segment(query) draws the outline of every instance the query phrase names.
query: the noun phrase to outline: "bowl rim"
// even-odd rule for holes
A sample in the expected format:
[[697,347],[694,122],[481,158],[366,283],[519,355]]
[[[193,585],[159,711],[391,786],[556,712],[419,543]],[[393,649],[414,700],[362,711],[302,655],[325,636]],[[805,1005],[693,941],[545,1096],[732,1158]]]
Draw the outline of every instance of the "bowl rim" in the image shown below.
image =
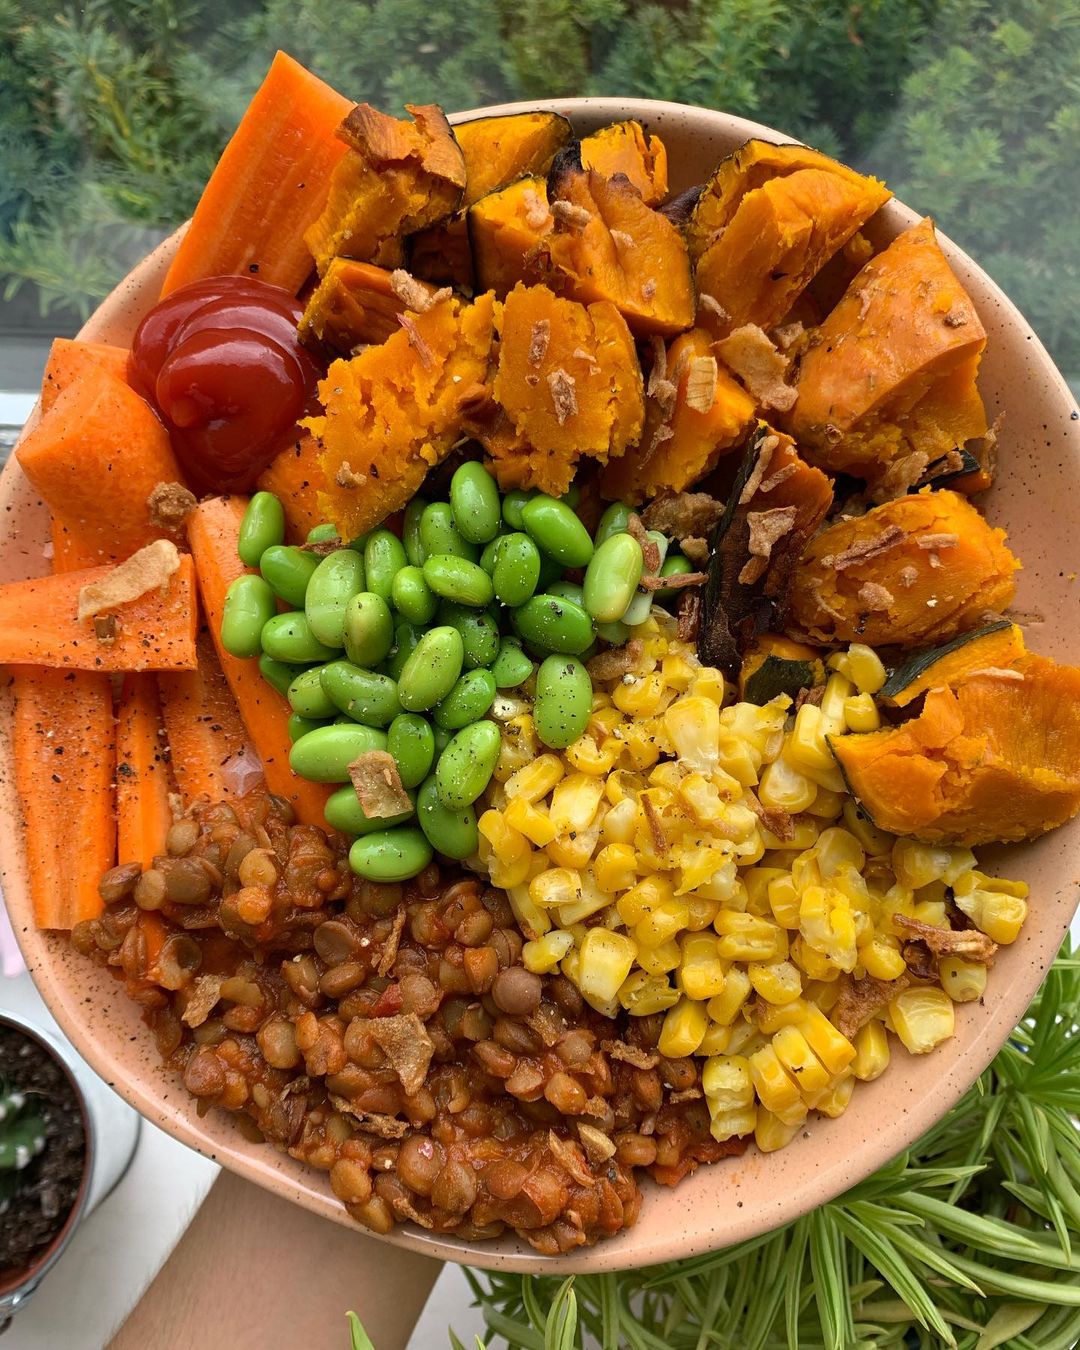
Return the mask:
[[[812,1182],[765,1205],[740,1206],[723,1228],[689,1224],[677,1231],[649,1231],[648,1209],[637,1225],[595,1245],[560,1257],[543,1257],[512,1236],[476,1245],[401,1224],[381,1241],[427,1255],[485,1269],[548,1274],[595,1273],[636,1268],[719,1249],[775,1229],[842,1193],[909,1147],[963,1095],[998,1052],[1025,1009],[1013,989],[1011,1000],[980,1010],[980,1023],[955,1064],[945,1065],[933,1091],[924,1091],[904,1106],[902,1127],[881,1129],[862,1143],[854,1167],[849,1157],[834,1158],[817,1169]],[[67,938],[34,931],[27,904],[18,904],[12,923],[34,981],[60,1025],[80,1053],[132,1106],[180,1141],[245,1177],[345,1226],[356,1228],[325,1184],[325,1174],[304,1168],[302,1176],[323,1179],[317,1190],[272,1164],[276,1149],[250,1145],[233,1126],[228,1145],[202,1131],[194,1114],[165,1100],[143,1070],[124,1071],[106,1042],[95,1039],[90,1021],[67,1006],[53,953]],[[666,120],[691,120],[702,136],[724,144],[757,137],[776,143],[794,143],[785,133],[748,119],[700,106],[629,97],[530,99],[450,113],[450,123],[545,109],[591,125],[633,117],[662,132]],[[971,276],[1000,312],[999,322],[1023,338],[1051,395],[1078,415],[1070,389],[1020,311],[975,261],[940,231],[939,242],[964,282]],[[78,334],[93,340],[98,313],[123,304],[125,291],[135,294],[163,267],[187,227],[186,223],[161,243],[118,284]],[[1029,1002],[1067,930],[1073,907],[1061,899],[1055,922],[1025,957],[1031,972],[1022,982]],[[920,214],[892,198],[880,213],[890,236],[921,218]],[[0,864],[6,874],[13,851],[21,849],[21,821],[5,821],[0,828]],[[0,478],[0,507],[5,506],[21,474],[12,455]],[[1080,475],[1080,429],[1068,449]],[[811,1128],[822,1133],[838,1122],[816,1117]],[[731,1159],[699,1172],[713,1172]],[[36,404],[27,429],[38,416]],[[753,1144],[743,1158],[754,1157]]]

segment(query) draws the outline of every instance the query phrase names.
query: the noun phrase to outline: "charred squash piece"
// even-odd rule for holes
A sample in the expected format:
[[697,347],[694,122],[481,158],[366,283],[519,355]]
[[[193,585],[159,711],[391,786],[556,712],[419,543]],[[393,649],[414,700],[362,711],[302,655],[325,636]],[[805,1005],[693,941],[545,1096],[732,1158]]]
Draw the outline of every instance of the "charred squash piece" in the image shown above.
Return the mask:
[[760,423],[751,436],[723,515],[714,533],[708,579],[703,598],[699,646],[701,659],[735,679],[742,655],[761,634],[785,627],[793,580],[804,548],[830,507],[833,496],[830,480],[820,471],[801,461],[790,438]]
[[856,641],[872,645],[912,646],[946,640],[978,624],[984,613],[1004,610],[1015,594],[1014,573],[1019,564],[1005,544],[1005,531],[993,528],[964,497],[947,489],[900,497],[874,508],[862,516],[837,522],[815,538],[803,557],[793,589],[791,613],[793,632],[824,644]]
[[535,111],[526,113],[480,118],[456,125],[454,131],[465,160],[467,179],[462,208],[467,208],[489,194],[525,176],[546,176],[556,153],[571,140],[572,130],[566,118],[553,112]]
[[319,390],[326,415],[310,418],[304,424],[320,443],[319,462],[324,478],[318,494],[319,513],[346,539],[367,531],[414,496],[430,468],[442,461],[460,435],[467,414],[490,399],[490,373],[497,305],[492,296],[484,295],[468,306],[447,297],[420,314],[406,316],[406,326],[378,347],[370,347],[350,360],[335,360]]
[[664,490],[682,491],[709,473],[725,453],[742,444],[755,419],[755,402],[713,355],[710,334],[699,327],[674,339],[665,350],[659,339],[648,385],[644,429],[639,448],[609,464],[602,481],[603,496],[636,504],[654,497]]
[[608,125],[581,140],[581,158],[584,168],[596,170],[609,179],[621,173],[637,188],[646,204],[656,206],[668,196],[668,166],[666,149],[659,137],[647,135],[640,123],[634,119]]
[[[308,343],[321,343],[343,355],[351,355],[357,346],[381,343],[400,329],[399,317],[407,308],[399,285],[396,290],[392,271],[345,258],[334,258],[310,298],[298,328],[300,339]],[[419,295],[428,298],[434,293],[435,287],[409,277],[409,285],[416,287]]]
[[410,274],[438,286],[449,285],[460,291],[472,294],[475,284],[472,256],[465,213],[460,211],[442,221],[409,237],[405,243]]
[[743,657],[738,679],[740,699],[762,706],[782,693],[794,699],[802,689],[813,688],[825,684],[825,667],[819,650],[779,635],[765,634],[756,641]]
[[359,104],[345,117],[338,134],[350,148],[333,172],[327,204],[321,216],[304,234],[321,276],[335,256],[345,256],[389,267],[399,266],[403,259],[403,236],[427,227],[453,212],[459,206],[466,182],[464,157],[441,109],[434,105],[406,105],[413,121],[397,120],[366,104]]
[[498,297],[503,297],[518,283],[538,280],[535,258],[538,247],[554,227],[554,219],[549,209],[545,179],[537,177],[526,177],[481,199],[467,211],[467,222],[476,287],[481,290],[493,290]]
[[919,715],[898,726],[871,733],[834,737],[830,744],[848,783],[878,828],[931,841],[968,846],[1033,838],[1059,826],[1080,810],[1080,670],[1029,653],[1012,670],[973,675],[956,688],[931,688]]
[[987,336],[977,313],[938,245],[932,221],[928,217],[904,232],[861,270],[840,301],[819,327],[800,365],[797,400],[787,426],[820,466],[873,480],[901,455],[918,452],[927,462],[986,433],[988,423],[974,380]]
[[973,495],[989,488],[993,480],[992,466],[973,452],[973,447],[981,448],[977,440],[929,462],[923,472],[910,491],[916,492],[925,487],[936,489],[947,486],[966,495]]
[[912,655],[893,671],[877,696],[879,700],[903,708],[930,689],[943,686],[954,688],[963,681],[980,673],[1013,669],[1027,653],[1020,627],[1004,619],[960,635],[944,645]]
[[622,454],[640,437],[644,414],[642,377],[632,336],[617,309],[604,301],[586,305],[556,296],[546,287],[517,285],[503,305],[494,393],[515,434],[486,436],[480,427],[476,433],[488,450],[501,489],[536,487],[556,497],[568,490],[579,455],[588,455],[603,463]]
[[557,155],[548,180],[548,194],[555,223],[553,232],[542,241],[539,264],[546,270],[552,287],[584,303],[605,299],[616,305],[637,337],[650,334],[673,335],[694,325],[695,300],[687,248],[677,228],[663,215],[649,207],[625,177],[608,178],[582,166],[580,144],[571,145]]

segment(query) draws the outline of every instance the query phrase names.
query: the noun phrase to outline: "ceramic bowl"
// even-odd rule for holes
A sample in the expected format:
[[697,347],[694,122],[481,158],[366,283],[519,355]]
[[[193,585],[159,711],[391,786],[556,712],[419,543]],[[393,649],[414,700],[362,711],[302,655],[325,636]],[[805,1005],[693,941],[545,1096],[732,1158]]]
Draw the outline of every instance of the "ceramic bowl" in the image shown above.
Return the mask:
[[[692,1256],[769,1230],[834,1197],[894,1157],[943,1115],[985,1068],[1025,1010],[1064,936],[1075,907],[1080,866],[1080,819],[1029,846],[986,850],[989,864],[1031,884],[1031,911],[1020,940],[999,953],[984,1001],[958,1008],[956,1037],[925,1058],[910,1057],[895,1043],[889,1072],[873,1084],[860,1084],[849,1109],[838,1119],[814,1119],[786,1150],[763,1156],[753,1146],[740,1158],[703,1167],[673,1190],[649,1184],[637,1225],[612,1240],[562,1258],[542,1258],[513,1236],[476,1246],[403,1225],[384,1241],[474,1265],[520,1271],[597,1272]],[[999,481],[983,504],[992,522],[1007,527],[1011,544],[1023,561],[1015,610],[1026,618],[1029,646],[1049,656],[1080,663],[1079,585],[1073,579],[1080,484],[1080,416],[1067,387],[1025,320],[992,281],[961,251],[944,238],[942,245],[976,304],[989,336],[980,382],[991,420],[1002,414]],[[34,931],[21,848],[23,825],[13,791],[6,743],[0,763],[0,849],[7,902],[24,953],[37,985],[65,1032],[100,1074],[148,1118],[187,1144],[261,1185],[345,1225],[350,1222],[331,1192],[325,1175],[244,1138],[228,1115],[215,1111],[201,1118],[176,1077],[162,1068],[148,1032],[110,974],[72,952],[63,937]],[[501,106],[480,112],[505,113],[542,105],[563,112],[582,133],[616,119],[635,117],[660,134],[668,148],[675,192],[705,179],[718,160],[753,135],[779,142],[787,137],[749,121],[703,109],[643,100],[581,99]],[[47,514],[13,461],[0,479],[0,580],[46,573]],[[172,236],[134,270],[88,321],[82,337],[127,345],[140,316],[153,304],[179,235]],[[912,210],[893,201],[874,223],[878,242],[892,237],[918,218]]]

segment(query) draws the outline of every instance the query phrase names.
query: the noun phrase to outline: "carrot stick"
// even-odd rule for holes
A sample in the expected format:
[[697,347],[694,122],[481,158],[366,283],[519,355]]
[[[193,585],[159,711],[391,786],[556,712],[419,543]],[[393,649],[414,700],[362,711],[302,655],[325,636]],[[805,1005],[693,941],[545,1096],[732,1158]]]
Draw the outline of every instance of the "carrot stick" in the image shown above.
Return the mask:
[[97,890],[99,878],[115,863],[116,819],[114,807],[115,735],[110,683],[107,675],[26,667],[13,672],[14,711],[11,731],[15,782],[25,822],[24,836],[30,889],[36,923],[42,928],[70,929],[76,922],[98,916],[104,907]]
[[56,337],[52,343],[42,382],[40,401],[42,413],[47,412],[52,407],[60,393],[81,380],[89,368],[103,368],[123,383],[127,382],[128,349],[112,345]]
[[164,281],[162,295],[190,282],[217,275],[252,275],[296,293],[312,269],[313,261],[303,239],[304,232],[320,216],[327,199],[331,174],[347,147],[334,133],[353,105],[280,50],[209,179]]
[[94,619],[77,620],[79,591],[86,585],[103,581],[115,569],[100,567],[0,585],[0,664],[60,666],[68,670],[123,671],[194,669],[196,662],[195,636],[197,615],[193,562],[189,556],[181,554],[179,570],[170,577],[164,589],[157,588],[108,612],[115,616],[115,635],[98,637]]
[[305,435],[294,444],[281,451],[259,477],[257,486],[278,496],[284,508],[289,538],[297,543],[302,543],[311,529],[325,520],[318,506],[318,493],[326,484],[325,476],[318,462],[319,445],[311,435]]
[[169,773],[154,677],[148,674],[128,674],[123,681],[117,712],[116,748],[117,760],[117,856],[120,863],[137,862],[145,869],[151,866],[154,857],[164,853],[166,836],[172,821],[169,799]]
[[188,518],[188,538],[194,556],[200,594],[224,674],[235,697],[247,732],[260,758],[269,790],[291,802],[300,821],[321,826],[324,822],[324,807],[329,794],[327,788],[294,775],[289,766],[290,741],[287,732],[289,704],[264,681],[255,662],[232,657],[220,644],[220,626],[225,596],[230,583],[245,570],[236,552],[239,528],[247,500],[238,496],[209,498],[200,503]]
[[123,560],[165,532],[152,520],[148,500],[157,483],[183,481],[167,432],[146,402],[105,367],[91,363],[57,395],[51,407],[19,445],[15,455],[28,479],[46,502],[78,558],[98,563]]
[[215,802],[239,795],[228,766],[235,764],[247,746],[247,736],[237,705],[221,668],[211,636],[204,626],[196,638],[198,662],[196,670],[159,674],[157,680],[172,768],[178,789],[187,807],[200,798]]

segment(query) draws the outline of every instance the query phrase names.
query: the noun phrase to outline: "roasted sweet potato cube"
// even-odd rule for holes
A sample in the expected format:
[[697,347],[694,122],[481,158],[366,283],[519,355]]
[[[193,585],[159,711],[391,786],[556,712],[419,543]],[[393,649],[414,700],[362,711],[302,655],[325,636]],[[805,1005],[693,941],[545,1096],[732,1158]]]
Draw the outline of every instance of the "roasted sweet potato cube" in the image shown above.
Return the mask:
[[[351,355],[357,346],[381,343],[400,329],[399,317],[405,310],[408,290],[400,285],[395,289],[394,275],[390,270],[344,258],[335,258],[309,299],[298,329],[301,341],[320,343],[343,355]],[[411,277],[406,278],[408,285],[416,288],[419,296],[429,297],[434,293],[435,287]]]
[[581,159],[585,168],[594,169],[609,178],[621,173],[636,187],[647,204],[656,206],[666,198],[668,191],[668,169],[666,148],[658,136],[648,135],[637,120],[628,120],[609,125],[583,138],[581,142]]
[[537,280],[536,254],[538,247],[553,228],[554,220],[549,209],[545,179],[537,177],[526,177],[486,196],[469,208],[467,218],[476,285],[480,290],[492,290],[500,297],[505,296],[517,283]]

